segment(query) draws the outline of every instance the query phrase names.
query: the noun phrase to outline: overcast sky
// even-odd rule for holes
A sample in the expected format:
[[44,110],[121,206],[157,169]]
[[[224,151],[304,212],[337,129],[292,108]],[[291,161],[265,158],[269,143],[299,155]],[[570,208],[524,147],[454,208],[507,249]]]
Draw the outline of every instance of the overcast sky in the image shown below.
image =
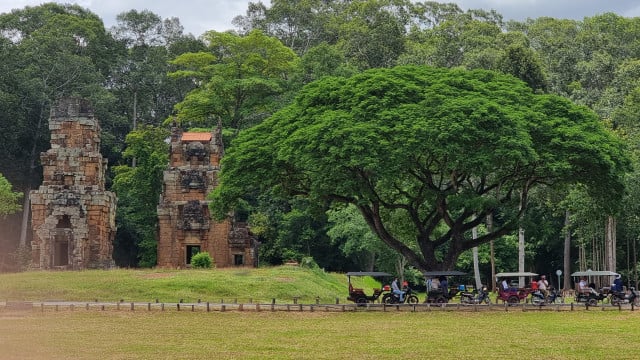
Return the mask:
[[[221,31],[233,29],[232,20],[235,16],[245,14],[249,0],[54,0],[59,3],[75,3],[90,10],[102,18],[107,28],[114,25],[117,14],[133,9],[140,11],[147,9],[164,18],[177,17],[188,33],[198,36],[208,30],[214,30]],[[636,0],[455,0],[446,2],[454,2],[464,9],[494,9],[503,15],[505,20],[513,19],[518,20],[543,16],[581,20],[585,17],[609,12],[613,12],[626,17],[640,16],[640,1]],[[36,6],[46,1],[38,0],[0,0],[0,13],[8,12],[15,8],[22,8],[26,6]],[[263,3],[270,4],[270,0],[263,0]]]

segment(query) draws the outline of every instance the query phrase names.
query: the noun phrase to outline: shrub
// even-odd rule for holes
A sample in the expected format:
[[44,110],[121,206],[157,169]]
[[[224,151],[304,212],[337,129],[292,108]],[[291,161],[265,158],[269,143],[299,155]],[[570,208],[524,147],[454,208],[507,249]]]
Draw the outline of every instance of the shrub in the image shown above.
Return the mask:
[[211,268],[213,262],[211,257],[208,252],[199,252],[192,257],[190,263],[192,268]]
[[315,258],[308,256],[310,257],[304,257],[301,259],[300,266],[304,268],[311,269],[319,269],[319,266],[314,259]]

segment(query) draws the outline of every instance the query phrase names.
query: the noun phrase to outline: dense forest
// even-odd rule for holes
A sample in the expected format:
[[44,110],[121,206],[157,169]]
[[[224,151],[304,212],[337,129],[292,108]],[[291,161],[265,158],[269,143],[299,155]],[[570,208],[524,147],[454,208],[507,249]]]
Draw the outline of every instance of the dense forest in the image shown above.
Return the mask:
[[[148,11],[130,10],[119,15],[115,26],[106,30],[100,17],[79,6],[49,3],[0,14],[0,161],[1,271],[23,268],[31,234],[22,210],[28,210],[28,193],[42,182],[39,154],[49,148],[48,119],[50,104],[63,95],[90,98],[102,128],[102,152],[109,162],[107,187],[118,195],[117,232],[113,255],[119,267],[155,266],[156,210],[167,153],[168,124],[175,121],[186,129],[207,129],[221,122],[227,155],[223,161],[222,187],[212,195],[218,215],[231,210],[247,216],[253,232],[261,240],[260,264],[278,264],[288,260],[310,262],[331,271],[374,269],[415,274],[415,270],[454,268],[472,272],[475,252],[483,279],[490,278],[492,265],[497,271],[518,271],[519,244],[523,244],[526,269],[548,274],[590,269],[616,270],[635,282],[639,231],[638,147],[640,139],[640,18],[625,18],[612,13],[576,20],[545,18],[505,22],[499,13],[480,9],[463,11],[455,4],[401,0],[272,0],[270,7],[256,1],[234,19],[234,31],[185,34],[178,18],[164,19]],[[444,180],[432,191],[425,172]]]

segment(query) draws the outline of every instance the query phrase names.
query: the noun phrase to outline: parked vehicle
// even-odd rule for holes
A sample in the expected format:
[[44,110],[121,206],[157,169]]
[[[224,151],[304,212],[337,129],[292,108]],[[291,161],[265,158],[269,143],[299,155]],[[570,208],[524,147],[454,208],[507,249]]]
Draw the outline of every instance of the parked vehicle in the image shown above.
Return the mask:
[[576,293],[575,301],[579,303],[585,303],[591,306],[597,306],[598,302],[602,301],[608,297],[602,292],[595,289],[595,283],[590,283],[588,291],[582,291]]
[[[439,303],[437,304],[447,303],[454,297],[455,297],[460,290],[456,287],[447,287],[447,289],[438,288],[436,289],[430,289],[427,286],[427,292],[425,300],[425,303]],[[431,279],[444,277],[449,278],[460,276],[464,276],[468,274],[458,271],[432,271],[430,272],[424,272],[423,274],[427,283]]]
[[[404,287],[402,289],[405,293],[401,302],[400,295],[396,294],[392,292],[385,293],[382,298],[382,303],[387,304],[415,304],[419,303],[419,299],[416,295],[412,293],[412,289],[409,287]],[[384,290],[387,290],[386,286]]]
[[554,288],[550,288],[546,297],[541,290],[538,289],[534,290],[530,293],[531,297],[530,298],[530,302],[534,305],[542,305],[556,303],[563,303],[564,300],[560,292]]
[[488,287],[482,286],[479,290],[469,291],[460,291],[460,302],[463,304],[480,304],[484,303],[487,304],[491,304]]
[[611,291],[608,295],[610,304],[613,305],[625,304],[629,304],[634,303],[632,304],[637,305],[640,303],[640,299],[637,292],[634,287],[629,287],[629,293],[622,291]]
[[575,291],[576,289],[575,301],[579,303],[585,303],[591,306],[595,306],[600,302],[608,298],[605,292],[608,288],[604,289],[602,288],[598,289],[596,282],[597,281],[604,284],[611,284],[611,279],[618,275],[617,273],[610,271],[600,271],[589,270],[585,271],[581,271],[572,273],[571,276],[577,279],[576,284],[580,278],[587,278],[588,282],[588,286],[587,289],[581,289],[576,285]]
[[348,278],[348,283],[349,295],[346,300],[352,301],[358,304],[364,304],[368,303],[373,302],[379,299],[383,292],[381,288],[374,288],[373,293],[369,295],[365,293],[364,289],[358,288],[353,287],[351,279],[352,276],[357,277],[361,277],[368,276],[378,278],[392,277],[392,275],[384,272],[349,272],[346,274]]
[[[498,294],[497,299],[512,305],[520,303],[521,301],[525,301],[531,292],[531,289],[518,287],[512,284],[514,282],[521,277],[526,278],[534,278],[538,276],[538,273],[526,272],[505,272],[496,274],[496,281],[498,284]],[[507,279],[510,285],[506,290],[500,283],[503,279]]]

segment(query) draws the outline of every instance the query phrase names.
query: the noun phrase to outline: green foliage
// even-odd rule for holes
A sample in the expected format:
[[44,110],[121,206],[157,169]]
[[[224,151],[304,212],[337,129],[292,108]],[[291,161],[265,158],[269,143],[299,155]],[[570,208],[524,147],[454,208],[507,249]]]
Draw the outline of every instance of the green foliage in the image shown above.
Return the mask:
[[200,83],[199,87],[188,93],[184,100],[176,105],[178,121],[196,124],[211,125],[217,118],[221,118],[225,126],[234,129],[241,129],[259,122],[273,111],[272,107],[278,105],[277,97],[284,92],[287,77],[297,65],[298,58],[292,50],[286,47],[278,39],[267,36],[256,30],[242,37],[231,33],[209,31],[203,37],[208,45],[207,51],[182,54],[170,63],[178,68],[169,75],[175,78],[191,79]]
[[[391,69],[376,69],[348,78],[324,78],[306,86],[292,104],[262,123],[241,133],[222,161],[221,185],[212,195],[220,210],[232,206],[248,192],[277,189],[285,194],[304,195],[316,202],[343,202],[355,205],[379,237],[419,269],[452,268],[461,252],[516,230],[522,215],[529,191],[535,187],[579,182],[586,185],[592,195],[612,207],[622,197],[622,176],[629,166],[621,141],[606,129],[593,113],[556,96],[534,94],[526,84],[511,77],[487,71],[467,71],[408,66]],[[473,241],[468,234],[485,216],[498,212],[501,220],[492,231]],[[413,245],[409,246],[402,239],[410,239]]]
[[110,70],[114,41],[106,32],[100,17],[77,5],[65,5],[47,3],[39,6],[16,9],[9,13],[0,14],[0,33],[4,34],[0,40],[0,53],[2,57],[0,85],[0,145],[3,155],[0,165],[0,172],[9,178],[19,189],[33,189],[39,182],[38,159],[40,152],[50,148],[47,123],[49,106],[62,96],[83,96],[92,100],[96,108],[96,114],[100,114],[101,106],[108,97],[106,89],[101,85]]
[[115,176],[112,189],[117,193],[119,201],[117,211],[118,232],[114,246],[114,258],[119,266],[154,266],[156,262],[156,240],[155,235],[157,220],[157,204],[162,188],[162,174],[168,163],[168,146],[165,140],[169,135],[168,130],[144,126],[126,136],[127,147],[123,155],[127,158],[136,158],[136,167],[121,165],[114,168]]
[[192,256],[190,264],[192,268],[201,269],[208,269],[212,267],[213,262],[211,257],[209,253],[207,252],[200,252]]
[[313,258],[313,257],[308,256],[301,258],[300,265],[301,267],[309,269],[316,270],[320,269],[320,268]]
[[12,186],[6,178],[0,173],[0,216],[3,216],[14,213],[21,210],[21,201],[23,194],[19,192],[12,191]]

